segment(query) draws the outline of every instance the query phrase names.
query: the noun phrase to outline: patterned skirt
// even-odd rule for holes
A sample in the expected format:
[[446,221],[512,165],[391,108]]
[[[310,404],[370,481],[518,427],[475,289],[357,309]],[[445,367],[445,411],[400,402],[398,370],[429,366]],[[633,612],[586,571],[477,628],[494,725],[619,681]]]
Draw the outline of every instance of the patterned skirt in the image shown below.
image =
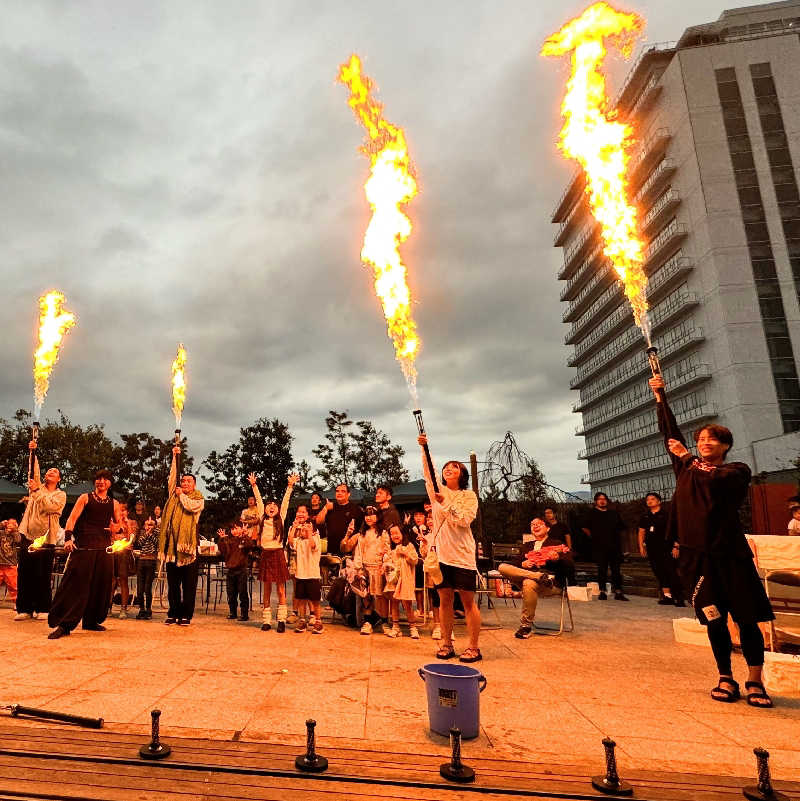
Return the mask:
[[259,577],[262,582],[282,584],[289,580],[289,572],[287,566],[286,557],[282,548],[275,549],[263,550],[261,556],[259,567]]

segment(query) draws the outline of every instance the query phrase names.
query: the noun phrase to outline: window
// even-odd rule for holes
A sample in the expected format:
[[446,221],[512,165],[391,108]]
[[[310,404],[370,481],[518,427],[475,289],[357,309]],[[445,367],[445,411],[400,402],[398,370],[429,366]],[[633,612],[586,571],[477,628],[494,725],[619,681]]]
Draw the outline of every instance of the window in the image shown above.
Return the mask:
[[756,97],[765,96],[776,96],[776,92],[775,85],[772,77],[762,77],[758,78],[754,77],[752,81]]

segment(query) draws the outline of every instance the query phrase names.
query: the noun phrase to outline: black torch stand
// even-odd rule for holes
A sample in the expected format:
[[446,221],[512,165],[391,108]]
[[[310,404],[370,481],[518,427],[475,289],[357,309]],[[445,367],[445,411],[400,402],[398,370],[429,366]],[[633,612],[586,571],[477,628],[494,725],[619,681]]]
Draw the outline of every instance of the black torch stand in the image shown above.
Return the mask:
[[139,754],[141,758],[149,760],[160,760],[170,755],[171,751],[171,747],[161,742],[159,734],[159,719],[162,711],[154,708],[151,712],[151,743],[140,747]]
[[607,737],[602,740],[605,751],[605,755],[607,772],[605,776],[594,776],[591,780],[592,786],[596,789],[608,795],[625,796],[633,795],[633,790],[632,786],[620,779],[617,770],[615,751],[616,743]]
[[450,729],[450,739],[452,750],[451,761],[440,765],[440,775],[447,780],[458,783],[469,783],[475,781],[475,771],[471,768],[463,764],[461,760],[461,732],[459,728],[454,727]]
[[316,721],[312,719],[306,720],[307,736],[307,744],[306,753],[295,758],[295,765],[298,770],[306,772],[317,773],[324,772],[328,767],[328,762],[327,758],[317,754],[315,748],[315,731]]
[[750,785],[743,788],[743,795],[751,801],[789,801],[789,797],[784,794],[777,791],[772,787],[769,767],[768,763],[769,755],[768,751],[762,748],[758,747],[754,749],[754,753],[757,759],[758,783],[756,786]]
[[[437,494],[439,491],[439,487],[436,475],[435,474],[432,460],[427,442],[422,446],[426,462],[434,490]],[[426,435],[421,409],[417,409],[412,412],[420,435]]]

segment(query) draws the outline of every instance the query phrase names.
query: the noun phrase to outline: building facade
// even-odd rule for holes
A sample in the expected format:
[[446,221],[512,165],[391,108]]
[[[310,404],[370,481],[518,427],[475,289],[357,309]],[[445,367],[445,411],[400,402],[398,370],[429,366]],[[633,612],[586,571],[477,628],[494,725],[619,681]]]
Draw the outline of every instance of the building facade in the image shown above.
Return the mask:
[[[704,422],[716,421],[732,429],[735,443],[729,458],[747,462],[755,472],[789,469],[800,452],[800,304],[800,197],[797,184],[800,150],[800,0],[726,10],[718,21],[687,29],[677,43],[646,47],[632,68],[616,102],[619,115],[633,124],[637,145],[629,165],[629,178],[646,244],[647,291],[654,345],[658,348],[672,408],[687,435]],[[573,347],[568,364],[576,369],[570,386],[580,394],[573,410],[583,417],[576,433],[586,439],[580,455],[589,465],[582,482],[619,500],[636,499],[652,488],[669,497],[675,482],[658,432],[644,343],[611,265],[603,254],[599,228],[587,208],[582,175],[577,174],[560,197],[551,221],[559,224],[554,245],[563,247],[564,261],[557,277],[562,281],[563,321],[571,325],[564,341]]]

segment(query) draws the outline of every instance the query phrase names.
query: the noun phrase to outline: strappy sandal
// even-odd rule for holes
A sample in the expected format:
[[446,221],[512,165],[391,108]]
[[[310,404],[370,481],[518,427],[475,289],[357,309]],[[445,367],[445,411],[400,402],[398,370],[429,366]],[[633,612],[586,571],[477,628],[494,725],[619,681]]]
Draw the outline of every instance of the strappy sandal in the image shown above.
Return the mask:
[[479,649],[470,647],[464,650],[459,658],[459,661],[465,663],[473,663],[482,660],[482,655]]
[[[719,702],[728,703],[732,703],[739,700],[741,696],[739,685],[735,680],[729,677],[720,677],[718,684],[711,692],[712,699]],[[732,690],[722,685],[728,685],[733,688]]]
[[[754,681],[745,682],[746,697],[748,705],[760,708],[769,708],[773,707],[773,703],[766,691],[763,683]],[[755,688],[757,692],[747,692],[751,688]],[[766,701],[766,703],[760,703],[760,701]]]
[[442,643],[436,654],[436,659],[446,660],[454,658],[456,655],[452,643]]

